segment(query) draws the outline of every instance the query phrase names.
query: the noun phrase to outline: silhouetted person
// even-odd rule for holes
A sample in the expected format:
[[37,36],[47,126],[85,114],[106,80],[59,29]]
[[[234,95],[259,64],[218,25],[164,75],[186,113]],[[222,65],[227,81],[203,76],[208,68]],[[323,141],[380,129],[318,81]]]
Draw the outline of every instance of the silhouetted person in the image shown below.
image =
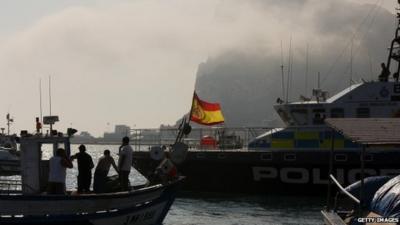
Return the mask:
[[47,189],[49,194],[65,194],[66,169],[67,168],[73,168],[73,166],[71,162],[68,158],[66,154],[64,149],[60,148],[56,150],[56,155],[50,158],[49,161],[49,174],[48,185]]
[[99,158],[95,171],[94,178],[93,188],[95,193],[101,193],[106,192],[106,191],[105,187],[108,173],[111,166],[112,165],[114,169],[118,172],[119,172],[117,167],[113,158],[110,154],[110,150],[104,150],[104,155]]
[[79,153],[77,153],[73,156],[71,158],[72,160],[77,159],[78,167],[78,175],[77,179],[78,183],[78,192],[81,193],[88,192],[90,191],[90,187],[92,176],[91,170],[94,166],[92,158],[87,152],[86,154],[86,149],[85,145],[80,145],[79,148]]
[[130,145],[129,144],[129,138],[125,136],[122,140],[122,144],[120,148],[119,158],[118,163],[118,167],[120,182],[123,191],[128,191],[129,189],[129,176],[133,160],[133,151]]
[[383,82],[387,82],[389,77],[390,73],[389,69],[386,67],[385,63],[381,63],[381,66],[382,70],[380,75],[379,76],[379,81]]

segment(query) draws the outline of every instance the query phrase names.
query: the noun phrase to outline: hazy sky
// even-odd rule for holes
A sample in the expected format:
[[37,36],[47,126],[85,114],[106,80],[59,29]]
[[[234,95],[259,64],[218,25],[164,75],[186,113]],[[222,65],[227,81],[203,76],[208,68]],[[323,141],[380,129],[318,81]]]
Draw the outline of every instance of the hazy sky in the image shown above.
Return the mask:
[[[42,80],[43,115],[49,114],[48,93],[48,77],[52,78],[52,113],[60,116],[61,121],[56,127],[63,130],[71,125],[81,131],[88,131],[99,137],[104,130],[111,130],[115,124],[124,124],[137,127],[158,127],[161,123],[171,124],[189,110],[198,64],[225,50],[237,47],[251,48],[253,42],[268,36],[277,41],[281,39],[285,32],[276,21],[270,21],[255,7],[257,0],[246,1],[242,0],[138,0],[134,1],[76,0],[41,0],[33,1],[11,0],[0,0],[0,75],[2,79],[0,118],[0,126],[5,127],[5,115],[9,111],[15,120],[11,130],[18,132],[22,129],[34,130],[34,118],[39,115],[39,80]],[[396,1],[392,0],[351,0],[360,4],[371,3],[378,3],[392,12]],[[318,11],[318,3],[323,1],[311,0],[307,7],[315,7]]]

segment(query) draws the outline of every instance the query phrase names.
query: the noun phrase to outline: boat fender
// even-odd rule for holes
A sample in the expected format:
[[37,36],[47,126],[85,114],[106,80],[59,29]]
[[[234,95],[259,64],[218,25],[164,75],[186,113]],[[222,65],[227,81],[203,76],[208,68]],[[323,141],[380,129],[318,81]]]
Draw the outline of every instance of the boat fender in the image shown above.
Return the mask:
[[173,163],[177,165],[178,165],[184,162],[185,161],[188,149],[188,145],[185,144],[181,142],[178,142],[172,145],[172,149],[170,153],[170,158]]
[[151,158],[152,159],[156,161],[158,161],[162,160],[165,156],[165,154],[164,149],[159,146],[152,146],[149,153]]
[[192,128],[189,123],[185,123],[183,129],[183,134],[185,135],[189,135],[192,129]]
[[177,171],[176,167],[173,163],[172,161],[167,158],[165,158],[160,164],[158,168],[157,169],[162,172],[161,173],[170,177],[175,177],[177,175]]
[[380,188],[376,192],[371,203],[371,211],[372,211],[384,217],[393,217],[400,218],[400,175],[393,178],[386,183]]

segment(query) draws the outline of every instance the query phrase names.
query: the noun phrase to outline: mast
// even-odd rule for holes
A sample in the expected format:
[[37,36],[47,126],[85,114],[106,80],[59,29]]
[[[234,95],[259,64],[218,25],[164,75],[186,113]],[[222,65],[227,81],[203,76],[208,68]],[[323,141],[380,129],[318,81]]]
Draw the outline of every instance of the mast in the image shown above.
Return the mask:
[[12,122],[14,122],[13,118],[10,117],[10,113],[7,113],[6,117],[7,121],[7,135],[10,135],[10,127]]
[[[51,76],[49,76],[49,82],[48,80],[49,84],[49,112],[50,116],[52,116],[52,112],[51,107],[52,109],[51,102],[52,102],[51,97]],[[50,136],[52,136],[53,127],[53,123],[50,123]]]
[[49,82],[48,80],[49,84],[49,113],[51,117],[52,113],[51,108],[52,110],[51,104],[52,100],[51,99],[51,76],[49,76]]
[[281,70],[282,86],[282,98],[285,99],[286,99],[285,96],[285,92],[284,77],[284,66],[283,51],[283,44],[281,39],[281,67],[280,65]]
[[40,112],[40,122],[43,123],[43,115],[42,110],[43,112],[42,107],[42,92],[41,81],[41,77],[39,80],[39,96]]
[[353,82],[352,83],[353,75],[353,38],[351,42],[350,55],[350,81],[349,79],[350,86],[351,88],[351,86]]
[[286,90],[286,102],[288,102],[289,98],[289,92],[291,76],[291,63],[292,57],[291,59],[292,49],[292,35],[290,38],[289,52],[288,65],[287,85]]
[[[400,55],[398,52],[400,49],[400,39],[399,35],[400,29],[400,8],[396,8],[397,14],[396,19],[397,17],[397,25],[395,33],[395,36],[391,43],[389,54],[387,61],[386,67],[389,71],[393,59],[395,61],[398,63],[396,70],[396,71],[393,75],[397,74],[397,76],[398,76],[400,68]],[[400,6],[400,2],[399,0],[399,4]]]
[[304,93],[307,98],[308,86],[308,77],[309,61],[309,45],[307,42],[306,53],[306,61],[305,76],[305,91]]

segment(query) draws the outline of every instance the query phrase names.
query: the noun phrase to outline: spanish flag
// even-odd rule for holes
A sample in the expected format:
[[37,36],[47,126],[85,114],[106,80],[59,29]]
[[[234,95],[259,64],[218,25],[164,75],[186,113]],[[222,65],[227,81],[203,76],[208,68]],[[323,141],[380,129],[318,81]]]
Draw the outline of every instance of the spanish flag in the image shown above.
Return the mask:
[[220,105],[217,103],[209,103],[204,101],[200,99],[199,98],[196,93],[194,93],[191,111],[190,120],[203,125],[212,125],[219,124],[224,122],[224,118],[221,109]]

